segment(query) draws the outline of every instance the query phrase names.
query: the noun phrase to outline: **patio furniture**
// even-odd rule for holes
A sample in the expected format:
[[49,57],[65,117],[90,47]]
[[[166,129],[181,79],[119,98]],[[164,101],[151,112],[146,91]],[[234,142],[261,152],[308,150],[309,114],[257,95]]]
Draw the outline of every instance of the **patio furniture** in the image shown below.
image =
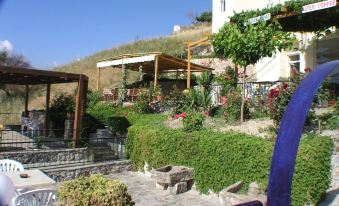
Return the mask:
[[24,168],[22,164],[21,163],[14,160],[7,159],[3,159],[1,160],[0,161],[0,172],[6,172],[4,173],[13,172],[20,171],[24,171]]
[[55,190],[45,189],[40,189],[36,190],[32,190],[21,194],[17,196],[13,199],[13,206],[51,206],[57,203],[57,199],[56,192]]
[[[41,171],[36,169],[35,170],[15,171],[17,172],[3,173],[6,175],[11,179],[16,189],[31,188],[35,188],[48,187],[53,186],[56,182]],[[24,174],[28,176],[24,178],[20,176],[20,175]]]

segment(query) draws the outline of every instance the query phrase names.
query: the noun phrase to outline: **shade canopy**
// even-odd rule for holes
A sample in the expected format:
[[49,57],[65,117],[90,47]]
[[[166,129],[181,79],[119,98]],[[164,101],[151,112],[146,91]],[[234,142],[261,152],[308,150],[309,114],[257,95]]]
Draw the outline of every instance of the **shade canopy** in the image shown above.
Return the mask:
[[282,13],[274,17],[276,19],[279,21],[285,31],[290,31],[294,32],[298,31],[309,32],[318,31],[318,30],[334,26],[339,26],[339,0],[337,0],[335,6],[327,8],[321,9],[316,10],[304,13],[298,14],[291,12]]
[[0,66],[0,83],[4,84],[27,85],[51,84],[53,84],[79,82],[81,77],[88,80],[88,77],[82,74],[78,74],[61,72],[41,70],[24,68],[12,67]]
[[[182,59],[177,58],[170,55],[159,52],[153,52],[151,53],[129,54],[122,55],[115,57],[107,59],[102,60],[97,63],[97,68],[118,67],[125,65],[125,68],[130,70],[139,71],[142,67],[142,72],[152,74],[154,74],[155,59],[158,58],[158,67],[159,73],[180,72],[187,72],[187,66],[188,62]],[[197,64],[191,63],[190,68],[191,72],[199,72],[212,71],[213,69],[203,66]]]

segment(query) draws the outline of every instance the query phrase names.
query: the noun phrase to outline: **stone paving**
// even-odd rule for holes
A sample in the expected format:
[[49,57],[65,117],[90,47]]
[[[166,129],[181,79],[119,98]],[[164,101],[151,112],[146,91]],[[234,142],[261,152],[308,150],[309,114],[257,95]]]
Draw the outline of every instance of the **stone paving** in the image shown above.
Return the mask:
[[177,195],[171,195],[166,191],[156,189],[155,182],[154,180],[144,174],[136,172],[124,172],[120,173],[114,173],[107,176],[114,179],[118,179],[127,185],[129,194],[132,196],[133,200],[136,204],[136,206],[199,206],[217,206],[222,205],[216,197],[209,196],[198,194],[200,193],[193,189],[187,192]]

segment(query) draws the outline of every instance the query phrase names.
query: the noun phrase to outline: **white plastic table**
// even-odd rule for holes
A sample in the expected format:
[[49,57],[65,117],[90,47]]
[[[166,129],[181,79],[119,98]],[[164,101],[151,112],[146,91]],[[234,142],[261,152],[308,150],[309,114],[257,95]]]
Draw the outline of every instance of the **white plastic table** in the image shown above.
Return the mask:
[[[31,188],[35,188],[50,187],[56,184],[56,182],[41,171],[36,169],[37,170],[29,170],[13,172],[3,173],[4,174],[8,176],[12,181],[16,189]],[[20,174],[24,174],[28,174],[28,178],[22,178],[21,179]]]

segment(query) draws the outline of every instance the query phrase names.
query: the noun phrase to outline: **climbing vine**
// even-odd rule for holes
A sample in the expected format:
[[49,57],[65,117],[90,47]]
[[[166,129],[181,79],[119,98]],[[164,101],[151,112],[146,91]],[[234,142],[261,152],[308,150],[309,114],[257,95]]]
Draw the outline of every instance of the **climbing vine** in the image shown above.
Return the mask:
[[285,4],[279,4],[261,9],[253,10],[243,11],[239,13],[234,13],[234,14],[230,19],[230,21],[236,24],[240,27],[244,28],[244,23],[249,20],[247,19],[264,15],[268,13],[270,13],[272,17],[281,14],[288,12],[299,14],[302,13],[303,6],[306,5],[323,1],[324,0],[293,0],[289,1],[286,1]]

